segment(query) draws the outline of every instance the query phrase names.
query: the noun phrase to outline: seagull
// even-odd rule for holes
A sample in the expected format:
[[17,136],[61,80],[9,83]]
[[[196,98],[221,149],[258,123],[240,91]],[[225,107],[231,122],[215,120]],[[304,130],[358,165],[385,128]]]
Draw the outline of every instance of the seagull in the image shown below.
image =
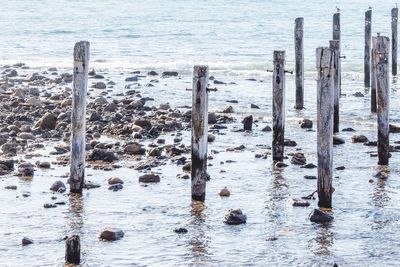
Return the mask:
[[340,12],[341,11],[340,8],[339,9],[336,5],[337,12]]

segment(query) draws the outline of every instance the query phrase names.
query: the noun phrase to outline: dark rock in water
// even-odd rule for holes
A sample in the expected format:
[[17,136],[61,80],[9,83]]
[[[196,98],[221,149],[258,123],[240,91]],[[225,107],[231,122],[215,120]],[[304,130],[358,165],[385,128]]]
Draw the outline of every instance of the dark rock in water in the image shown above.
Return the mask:
[[126,154],[135,155],[144,155],[146,153],[146,149],[145,149],[139,144],[135,142],[136,143],[129,144],[124,147],[124,151]]
[[210,128],[213,129],[219,130],[223,129],[227,129],[227,126],[223,125],[215,124]]
[[95,76],[96,74],[95,70],[93,69],[87,74],[90,76]]
[[345,168],[345,166],[340,166],[335,168],[337,170],[344,170]]
[[400,127],[392,124],[389,124],[389,132],[392,133],[400,133]]
[[284,141],[284,146],[290,147],[294,147],[298,145],[297,144],[294,140],[286,139]]
[[149,71],[147,74],[147,75],[152,76],[157,76],[158,74],[156,71],[152,70],[153,71]]
[[278,238],[274,236],[270,236],[272,237],[268,237],[267,236],[266,241],[274,241],[278,240]]
[[225,215],[224,223],[230,225],[237,225],[246,223],[247,219],[247,217],[245,214],[244,215],[240,209],[230,209]]
[[230,192],[227,187],[224,187],[224,188],[220,190],[219,195],[222,197],[228,197],[230,196]]
[[22,242],[22,246],[24,246],[29,245],[34,243],[32,239],[27,237],[23,237]]
[[274,166],[277,168],[283,168],[288,166],[288,165],[282,162],[276,162]]
[[208,142],[214,142],[216,138],[215,135],[211,134],[208,134],[207,138]]
[[388,178],[389,174],[386,172],[382,171],[378,171],[374,176],[376,178],[377,178],[385,180]]
[[47,113],[35,124],[35,128],[38,128],[51,130],[55,129],[57,121],[57,120],[56,116],[51,113]]
[[313,122],[311,120],[307,119],[303,119],[299,121],[300,128],[306,128],[308,129],[313,127]]
[[139,119],[135,121],[134,124],[135,125],[139,126],[146,129],[151,129],[152,125],[150,121],[148,120]]
[[114,153],[105,149],[95,149],[91,151],[90,152],[87,156],[87,160],[90,161],[94,161],[99,160],[107,162],[112,162],[118,160]]
[[255,109],[260,109],[260,107],[258,105],[252,104],[251,103],[250,108]]
[[310,202],[306,201],[308,200],[294,198],[293,200],[292,198],[292,206],[297,207],[306,207],[310,206]]
[[18,176],[33,176],[34,174],[34,166],[32,164],[28,163],[23,163],[18,166]]
[[109,185],[108,190],[117,191],[123,189],[123,185],[121,184],[114,184],[110,186]]
[[162,71],[162,75],[163,79],[165,77],[174,77],[178,76],[178,72],[174,71],[164,71],[163,73]]
[[303,166],[301,166],[301,168],[312,169],[318,167],[316,165],[312,163],[309,163]]
[[58,205],[47,203],[45,203],[43,207],[46,208],[56,208],[57,206]]
[[345,141],[343,139],[336,136],[333,136],[333,144],[336,145],[340,145],[345,143]]
[[92,88],[99,89],[105,89],[107,87],[105,83],[103,82],[97,82],[93,84],[92,87]]
[[102,120],[102,116],[97,112],[92,112],[89,117],[89,121],[94,121],[92,122],[97,121],[98,121]]
[[213,83],[216,84],[227,84],[225,82],[214,79]]
[[0,159],[0,167],[1,165],[2,169],[9,170],[14,170],[14,160],[12,159],[8,160],[2,159]]
[[208,123],[211,124],[216,124],[217,122],[216,114],[212,112],[213,113],[209,113],[208,116]]
[[108,179],[108,184],[111,185],[119,184],[123,184],[124,182],[123,180],[117,177],[112,177]]
[[358,97],[364,97],[364,93],[363,95],[361,92],[357,92],[353,94],[353,96]]
[[269,125],[265,126],[262,130],[264,132],[268,132],[272,131],[271,127]]
[[66,191],[66,187],[64,183],[61,181],[57,181],[53,183],[50,188],[51,191],[56,192],[62,193]]
[[133,77],[128,77],[124,80],[127,82],[137,82],[138,80],[138,76],[131,76]]
[[83,186],[83,188],[88,189],[88,190],[91,189],[99,188],[100,186],[100,185],[91,181],[87,180],[85,180]]
[[355,132],[355,129],[354,129],[350,127],[342,129],[343,132]]
[[189,231],[185,228],[181,228],[183,227],[179,228],[175,228],[174,231],[174,232],[180,234],[184,234],[188,232]]
[[309,175],[305,175],[304,178],[310,180],[315,180],[318,178],[315,176]]
[[152,148],[148,153],[149,156],[154,157],[158,157],[162,155],[162,152],[159,148],[155,147],[157,148]]
[[177,178],[182,179],[190,179],[190,176],[187,174],[179,174],[178,176],[177,174]]
[[294,154],[291,160],[291,163],[297,165],[305,165],[306,163],[306,159],[303,153],[299,152],[298,152]]
[[310,215],[309,217],[310,221],[319,223],[319,222],[323,223],[325,222],[329,222],[333,220],[333,216],[332,216],[328,213],[318,209],[314,209]]
[[160,176],[155,174],[145,174],[139,177],[139,182],[146,183],[155,183],[160,182]]
[[253,120],[253,116],[252,115],[248,115],[250,116],[246,116],[243,120],[242,122],[243,124],[243,129],[246,131],[251,131],[252,129]]
[[234,111],[232,106],[226,106],[222,111],[222,113],[233,113]]
[[124,233],[122,230],[114,228],[106,228],[102,230],[100,234],[100,239],[106,241],[115,241],[120,239],[124,237]]
[[50,162],[46,162],[44,161],[42,162],[40,161],[35,164],[40,168],[45,169],[49,169],[51,166]]
[[5,186],[5,189],[12,190],[17,190],[17,186],[13,185],[8,185],[10,186]]
[[352,142],[355,143],[363,143],[368,142],[368,138],[366,136],[362,135],[353,135],[352,138]]
[[363,144],[366,146],[377,146],[377,141],[368,141]]

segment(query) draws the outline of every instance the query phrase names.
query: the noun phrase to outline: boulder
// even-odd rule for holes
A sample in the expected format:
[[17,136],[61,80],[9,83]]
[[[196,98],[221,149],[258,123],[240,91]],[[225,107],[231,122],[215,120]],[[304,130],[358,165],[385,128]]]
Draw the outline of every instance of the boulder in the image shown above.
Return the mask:
[[103,82],[97,82],[93,84],[92,87],[92,88],[99,89],[105,89],[107,87],[105,83]]
[[33,176],[34,174],[34,166],[32,164],[28,163],[23,163],[18,166],[18,176]]
[[135,142],[136,143],[129,144],[124,147],[124,153],[131,155],[144,155],[146,152],[146,150],[139,144]]
[[112,177],[108,179],[108,184],[110,185],[119,184],[123,184],[124,182],[123,180],[117,177]]
[[247,217],[245,214],[244,215],[240,209],[231,209],[225,214],[224,223],[230,225],[237,225],[246,223],[247,219]]
[[306,128],[308,129],[313,127],[313,122],[311,120],[307,119],[303,119],[299,121],[299,124],[300,128]]
[[298,152],[294,154],[291,160],[291,163],[297,165],[305,165],[306,163],[306,159],[303,153],[299,152]]
[[139,182],[146,183],[155,183],[160,182],[160,176],[155,174],[149,173],[151,174],[145,174],[139,177]]
[[66,187],[64,183],[61,181],[57,181],[53,183],[50,188],[51,191],[56,192],[62,193],[66,191]]
[[32,239],[27,237],[23,237],[22,242],[22,246],[24,246],[29,245],[34,243]]
[[57,121],[57,118],[51,113],[45,113],[47,114],[43,115],[35,125],[35,128],[38,128],[51,130],[55,129]]
[[309,217],[310,221],[320,223],[329,222],[333,220],[333,216],[332,216],[328,213],[319,209],[314,209],[310,215]]
[[120,239],[124,237],[124,233],[121,229],[113,228],[106,228],[101,231],[99,239],[106,241],[115,241]]
[[353,135],[352,138],[352,142],[355,143],[363,143],[368,142],[368,138],[366,136],[362,135]]
[[220,190],[219,195],[222,197],[228,197],[230,196],[230,192],[227,187],[224,187],[224,188]]
[[242,120],[243,125],[243,129],[246,131],[251,131],[252,129],[253,120],[253,116],[251,115],[244,117],[243,122]]

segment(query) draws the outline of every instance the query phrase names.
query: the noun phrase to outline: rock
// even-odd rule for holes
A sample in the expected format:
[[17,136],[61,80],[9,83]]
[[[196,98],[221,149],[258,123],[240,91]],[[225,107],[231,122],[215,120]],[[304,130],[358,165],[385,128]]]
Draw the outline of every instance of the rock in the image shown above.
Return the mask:
[[178,76],[178,72],[174,71],[164,71],[163,73],[162,71],[162,76],[163,78],[168,77],[174,77]]
[[208,142],[214,142],[216,138],[215,135],[209,133],[208,136]]
[[389,132],[392,133],[400,133],[400,127],[392,124],[389,124]]
[[230,209],[225,215],[224,223],[230,225],[237,225],[246,223],[247,219],[247,217],[245,214],[244,215],[240,209]]
[[251,131],[252,129],[253,120],[253,116],[251,115],[244,117],[243,122],[242,120],[243,125],[243,129],[246,131]]
[[310,206],[310,202],[309,202],[306,200],[294,198],[293,200],[292,198],[292,206],[297,207],[306,207]]
[[309,175],[305,175],[304,178],[310,180],[315,180],[318,178],[315,176]]
[[23,237],[22,242],[22,246],[24,246],[29,245],[34,243],[32,239],[27,237]]
[[297,144],[294,140],[287,139],[284,139],[284,146],[290,147],[294,147],[298,145]]
[[342,129],[343,132],[355,132],[355,129],[354,129],[350,127]]
[[364,145],[367,146],[377,146],[377,141],[367,141],[369,142],[365,142]]
[[157,157],[162,155],[162,152],[159,148],[155,147],[157,148],[152,148],[148,153],[149,156],[153,157]]
[[4,159],[0,159],[0,166],[2,166],[2,169],[9,170],[14,170],[14,160],[12,159],[8,160]]
[[105,89],[107,87],[105,83],[103,82],[97,82],[93,84],[92,87],[92,88],[99,89]]
[[123,189],[123,185],[119,183],[118,184],[114,184],[108,187],[108,190],[116,191],[121,190]]
[[46,162],[42,161],[44,162],[37,162],[36,165],[37,166],[40,168],[47,169],[49,169],[51,166],[50,162]]
[[57,181],[53,183],[50,188],[51,191],[56,192],[62,193],[66,191],[66,187],[64,183],[61,181]]
[[318,209],[314,209],[310,215],[309,217],[310,221],[319,223],[319,222],[323,223],[325,222],[329,222],[333,220],[333,216],[332,216],[326,212],[323,211]]
[[269,125],[265,126],[262,130],[264,132],[268,132],[272,131],[271,127]]
[[34,174],[34,168],[32,164],[28,163],[23,163],[18,166],[18,176],[33,176]]
[[316,165],[312,163],[309,163],[300,167],[303,168],[310,169],[317,168],[317,166]]
[[57,205],[49,203],[46,203],[42,206],[47,209],[48,208],[56,208],[57,206]]
[[55,129],[57,121],[57,118],[51,113],[47,113],[35,124],[35,128],[38,128],[51,130]]
[[145,174],[139,177],[139,182],[146,183],[155,183],[160,182],[160,176],[155,174],[149,173],[150,174]]
[[5,186],[5,189],[12,190],[17,190],[17,186],[13,185],[8,185],[10,186]]
[[306,163],[306,159],[303,153],[299,152],[298,152],[294,154],[291,160],[291,163],[297,165],[305,165]]
[[190,176],[187,174],[179,174],[178,176],[177,174],[177,178],[182,179],[190,179]]
[[342,138],[335,136],[333,136],[333,144],[336,145],[340,145],[345,143],[345,142]]
[[99,188],[100,186],[99,184],[86,180],[84,180],[83,188],[88,189],[88,190],[91,189]]
[[389,174],[386,172],[382,171],[378,171],[374,176],[376,178],[382,179],[385,180],[389,177]]
[[254,104],[252,104],[251,103],[250,108],[255,109],[260,109],[260,107]]
[[334,168],[337,170],[345,170],[345,166],[340,166],[338,167]]
[[352,138],[352,142],[355,143],[363,143],[368,142],[368,138],[366,136],[362,135],[353,135]]
[[307,119],[303,119],[299,121],[300,128],[306,128],[308,129],[313,127],[313,122],[311,120]]
[[364,93],[363,95],[361,92],[357,92],[353,94],[353,96],[358,97],[364,97]]
[[98,121],[102,120],[102,116],[97,112],[92,112],[89,117],[89,121]]
[[224,187],[224,188],[220,190],[219,195],[222,197],[228,197],[230,196],[230,192],[227,187]]
[[274,166],[277,168],[283,168],[288,166],[288,165],[282,162],[276,162]]
[[37,97],[29,97],[26,102],[27,105],[34,106],[41,106],[42,104],[41,100]]
[[211,124],[216,124],[217,122],[216,114],[214,113],[209,113],[208,116],[208,123]]
[[185,228],[181,228],[183,227],[179,228],[175,228],[174,231],[174,232],[180,234],[184,234],[188,232],[189,231]]
[[214,79],[213,83],[216,84],[227,84],[225,82]]
[[87,158],[88,161],[94,161],[99,160],[107,162],[112,162],[118,160],[118,156],[117,158],[114,153],[105,149],[101,149],[97,148],[95,149],[94,149],[88,153]]
[[124,147],[124,153],[131,155],[144,155],[146,152],[146,150],[139,144],[135,142],[136,143],[129,144]]
[[222,111],[222,113],[233,113],[234,111],[232,106],[226,106]]
[[268,237],[267,236],[266,241],[274,241],[278,240],[278,238],[274,236],[269,236],[271,237]]
[[115,241],[120,239],[124,237],[124,233],[122,230],[115,228],[106,228],[101,231],[100,236],[99,238],[104,241]]
[[118,184],[122,184],[124,183],[123,180],[117,177],[112,177],[108,179],[108,184],[111,185]]
[[18,137],[21,139],[27,140],[31,140],[35,139],[34,135],[31,133],[26,132],[22,132],[18,134]]
[[105,99],[107,98],[101,97],[99,97],[93,102],[98,105],[103,105],[108,103],[109,102]]
[[140,120],[136,120],[134,123],[134,125],[140,126],[141,127],[145,129],[151,129],[152,125],[150,121],[148,120],[139,119]]
[[149,71],[147,74],[147,75],[152,76],[157,76],[158,74],[156,71],[152,70],[153,71]]
[[138,80],[138,76],[131,76],[133,77],[128,77],[124,80],[127,82],[137,82]]

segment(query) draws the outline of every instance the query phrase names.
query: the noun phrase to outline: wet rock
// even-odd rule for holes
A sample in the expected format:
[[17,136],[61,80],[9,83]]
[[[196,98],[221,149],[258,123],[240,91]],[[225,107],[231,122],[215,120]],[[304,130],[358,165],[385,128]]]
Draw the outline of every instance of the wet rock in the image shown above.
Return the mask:
[[355,132],[355,129],[354,129],[350,127],[342,129],[343,132]]
[[138,76],[131,76],[133,77],[128,77],[124,80],[127,82],[137,82],[138,80]]
[[278,240],[278,238],[274,236],[270,236],[272,237],[268,237],[267,236],[266,241],[274,241]]
[[175,228],[174,231],[174,232],[180,234],[184,234],[188,232],[189,231],[185,228],[181,228],[183,227],[179,228]]
[[251,115],[244,117],[243,122],[242,120],[243,125],[243,129],[246,131],[251,131],[252,129],[253,120],[253,116]]
[[268,125],[266,126],[261,130],[264,132],[268,132],[272,131],[272,128]]
[[306,163],[306,159],[303,153],[299,152],[298,152],[294,154],[291,160],[291,163],[297,165],[305,165]]
[[355,143],[363,143],[368,142],[368,138],[366,136],[362,135],[353,135],[352,138],[352,142]]
[[227,187],[224,187],[224,188],[220,190],[219,195],[222,197],[228,197],[230,196],[230,192]]
[[245,214],[244,215],[240,209],[231,209],[225,214],[224,223],[230,225],[237,225],[246,223],[247,219],[247,217]]
[[377,141],[367,141],[369,142],[365,142],[364,145],[367,146],[377,146]]
[[83,188],[88,189],[88,190],[91,189],[99,188],[100,186],[99,184],[86,180],[85,179],[83,186]]
[[216,124],[217,122],[217,118],[215,113],[209,113],[208,116],[208,123],[211,124]]
[[251,103],[250,108],[255,109],[260,109],[260,107],[254,104],[252,104]]
[[292,206],[297,207],[306,207],[310,206],[310,202],[306,201],[308,200],[294,198],[293,200],[292,198]]
[[298,145],[297,144],[294,140],[287,139],[284,139],[284,146],[290,147],[294,147]]
[[24,246],[29,245],[34,243],[32,239],[27,237],[23,237],[22,242],[22,246]]
[[155,174],[149,173],[150,174],[145,174],[139,177],[139,182],[146,183],[155,183],[160,182],[160,176]]
[[26,191],[22,193],[22,196],[25,197],[30,197],[31,195],[31,193]]
[[178,176],[177,174],[177,178],[182,179],[190,179],[190,176],[187,174],[179,174]]
[[40,161],[36,163],[36,166],[40,168],[47,169],[49,169],[51,166],[50,162],[44,162],[46,161],[40,162]]
[[335,168],[337,170],[344,170],[345,168],[345,166],[340,166]]
[[317,166],[316,165],[312,163],[309,163],[300,167],[303,168],[310,169],[317,168]]
[[102,116],[97,112],[92,112],[89,117],[89,121],[92,121],[93,122],[102,120]]
[[400,133],[400,127],[392,124],[389,124],[389,132],[392,133]]
[[115,241],[120,239],[124,237],[124,233],[121,229],[113,228],[106,228],[101,231],[100,236],[99,238],[104,241]]
[[34,166],[32,164],[28,163],[23,163],[18,166],[18,176],[28,176],[30,177],[34,175]]
[[353,94],[353,96],[358,97],[364,97],[364,93],[363,95],[361,92],[357,92]]
[[315,176],[309,175],[305,175],[304,178],[310,180],[315,180],[318,178]]
[[5,189],[12,190],[17,190],[17,186],[13,185],[8,185],[10,186],[5,186]]
[[3,170],[14,170],[14,160],[10,159],[11,160],[4,159],[0,159],[0,165]]
[[340,145],[345,143],[345,142],[342,138],[335,136],[333,136],[333,144],[336,145]]
[[62,193],[66,191],[66,187],[64,183],[61,181],[57,181],[53,183],[50,188],[51,191],[56,192]]
[[123,180],[117,177],[112,177],[108,179],[108,184],[111,185],[118,184],[122,184],[124,183]]
[[3,144],[1,147],[2,152],[5,154],[15,155],[17,151],[17,148],[15,143],[8,142],[8,143]]
[[35,124],[35,128],[38,128],[51,130],[55,129],[57,121],[57,118],[51,113],[47,113]]
[[311,120],[307,119],[303,118],[305,119],[300,120],[299,123],[300,128],[306,128],[308,129],[313,127],[313,122]]
[[213,83],[216,84],[227,84],[225,82],[214,79]]
[[109,151],[105,149],[95,149],[91,151],[88,153],[87,158],[88,161],[95,161],[99,160],[107,162],[112,162],[118,160],[118,159],[112,151]]
[[153,71],[149,71],[147,74],[147,75],[152,76],[157,76],[158,74],[156,71],[152,70]]
[[288,166],[288,165],[282,162],[276,162],[274,166],[277,168],[283,168]]
[[162,76],[163,78],[170,77],[174,77],[178,76],[178,72],[174,71],[164,71],[163,73],[162,71]]
[[162,155],[162,151],[158,148],[152,148],[148,153],[149,156],[153,157],[157,157]]
[[150,121],[149,120],[139,119],[138,121],[137,119],[134,123],[134,125],[140,126],[141,127],[145,129],[151,129],[152,125]]
[[222,111],[222,113],[233,113],[234,111],[232,106],[226,106]]
[[387,172],[383,171],[379,171],[373,176],[376,178],[386,180],[388,178],[389,174]]
[[93,84],[92,87],[92,88],[99,89],[105,89],[107,87],[105,83],[103,82],[97,82]]
[[146,150],[139,144],[135,142],[136,143],[129,144],[124,147],[124,153],[131,155],[144,155],[146,152]]
[[48,208],[56,208],[57,206],[57,205],[49,203],[46,203],[42,206],[47,209]]
[[123,185],[119,183],[118,184],[114,184],[108,187],[108,190],[116,191],[121,190],[123,189]]
[[208,142],[214,142],[216,138],[215,135],[209,133],[208,136]]
[[328,213],[324,211],[318,209],[314,209],[310,215],[309,217],[310,221],[319,223],[319,222],[323,223],[325,222],[329,222],[333,220],[333,216],[332,216]]

